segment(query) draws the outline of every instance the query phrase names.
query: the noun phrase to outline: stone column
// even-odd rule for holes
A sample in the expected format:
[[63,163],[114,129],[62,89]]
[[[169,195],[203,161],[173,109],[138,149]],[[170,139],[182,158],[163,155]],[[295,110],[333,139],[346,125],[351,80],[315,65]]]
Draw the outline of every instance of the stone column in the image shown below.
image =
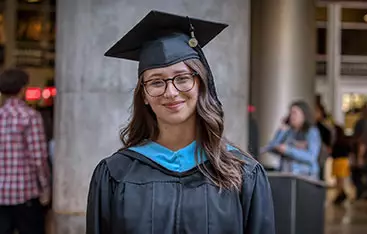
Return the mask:
[[215,76],[217,88],[225,110],[226,136],[244,149],[247,145],[247,97],[249,65],[249,0],[230,0],[226,1],[206,0],[201,1],[189,0],[168,1],[164,0],[136,1],[120,0],[97,1],[93,0],[58,0],[57,13],[57,48],[56,85],[58,89],[58,96],[56,102],[56,112],[55,129],[56,147],[54,181],[54,203],[53,208],[56,222],[55,229],[57,234],[85,233],[85,214],[87,193],[92,172],[96,165],[101,159],[110,155],[120,147],[119,136],[119,129],[127,120],[135,86],[137,81],[137,63],[104,57],[103,53],[152,9],[160,10],[184,15],[229,23],[231,25],[204,49]]
[[[252,2],[251,15],[251,77],[252,87],[251,92],[253,102],[256,108],[255,115],[259,124],[260,138],[261,145],[267,144],[280,124],[281,119],[285,117],[287,113],[289,104],[296,99],[302,99],[308,101],[313,107],[315,87],[314,85],[315,69],[315,35],[316,31],[315,8],[314,1],[306,0],[257,0]],[[270,155],[262,155],[261,160],[265,166],[273,167],[277,167],[278,158]]]
[[344,123],[343,114],[340,110],[342,105],[342,95],[340,92],[341,70],[341,36],[342,12],[340,3],[330,3],[327,7],[328,11],[327,34],[327,80],[328,80],[331,99],[330,101],[331,105],[332,114],[337,123]]
[[4,64],[5,68],[9,68],[15,66],[16,64],[16,47],[17,49],[16,43],[17,37],[16,39],[17,15],[17,5],[18,5],[17,1],[11,0],[6,0],[5,3],[4,19],[5,35],[3,35],[5,38],[5,49]]

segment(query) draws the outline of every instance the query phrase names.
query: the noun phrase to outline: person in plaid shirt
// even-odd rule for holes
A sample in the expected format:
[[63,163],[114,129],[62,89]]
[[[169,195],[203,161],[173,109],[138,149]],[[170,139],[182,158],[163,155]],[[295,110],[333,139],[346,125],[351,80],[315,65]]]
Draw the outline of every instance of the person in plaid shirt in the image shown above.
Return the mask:
[[20,234],[44,234],[44,220],[43,207],[49,202],[50,196],[50,174],[47,159],[48,156],[45,135],[41,116],[38,112],[27,106],[23,100],[25,88],[28,83],[29,78],[27,74],[21,70],[17,69],[9,69],[0,74],[0,91],[3,100],[3,104],[0,108],[0,234],[13,234],[15,229]]

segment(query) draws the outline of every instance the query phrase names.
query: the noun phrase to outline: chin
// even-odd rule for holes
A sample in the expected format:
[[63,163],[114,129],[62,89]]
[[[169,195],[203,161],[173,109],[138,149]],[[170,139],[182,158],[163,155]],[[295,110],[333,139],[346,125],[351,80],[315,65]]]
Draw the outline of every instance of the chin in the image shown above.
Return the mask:
[[183,123],[187,121],[190,117],[191,116],[174,115],[169,116],[169,115],[164,116],[166,117],[160,118],[161,122],[171,125],[178,125]]
[[174,113],[167,112],[165,111],[160,114],[163,114],[159,117],[158,117],[161,122],[164,123],[171,125],[178,125],[187,122],[195,116],[195,112],[193,110],[193,112],[186,110],[182,110]]

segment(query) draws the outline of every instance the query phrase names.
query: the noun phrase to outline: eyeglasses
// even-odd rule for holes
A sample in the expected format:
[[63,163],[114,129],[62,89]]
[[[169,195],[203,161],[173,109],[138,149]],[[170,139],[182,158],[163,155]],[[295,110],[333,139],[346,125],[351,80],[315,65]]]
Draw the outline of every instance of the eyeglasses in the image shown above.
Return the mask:
[[145,89],[149,96],[156,97],[163,95],[166,91],[167,87],[167,81],[171,81],[173,85],[178,91],[183,92],[187,92],[191,90],[194,87],[195,83],[195,77],[199,74],[195,72],[191,73],[180,74],[172,78],[162,79],[155,79],[147,81],[142,83]]

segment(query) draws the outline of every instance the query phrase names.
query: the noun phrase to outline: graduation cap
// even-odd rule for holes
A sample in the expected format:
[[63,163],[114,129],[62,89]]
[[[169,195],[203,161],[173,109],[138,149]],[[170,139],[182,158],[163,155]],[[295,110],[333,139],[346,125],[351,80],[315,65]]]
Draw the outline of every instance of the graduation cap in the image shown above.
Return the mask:
[[189,59],[199,59],[207,69],[208,73],[208,78],[209,92],[220,105],[216,92],[212,73],[203,52],[201,48],[208,44],[214,38],[224,29],[229,25],[221,23],[212,22],[199,19],[181,16],[152,10],[143,19],[124,36],[105,53],[105,56],[136,61],[139,62],[138,72],[140,76],[145,70],[169,66]]

